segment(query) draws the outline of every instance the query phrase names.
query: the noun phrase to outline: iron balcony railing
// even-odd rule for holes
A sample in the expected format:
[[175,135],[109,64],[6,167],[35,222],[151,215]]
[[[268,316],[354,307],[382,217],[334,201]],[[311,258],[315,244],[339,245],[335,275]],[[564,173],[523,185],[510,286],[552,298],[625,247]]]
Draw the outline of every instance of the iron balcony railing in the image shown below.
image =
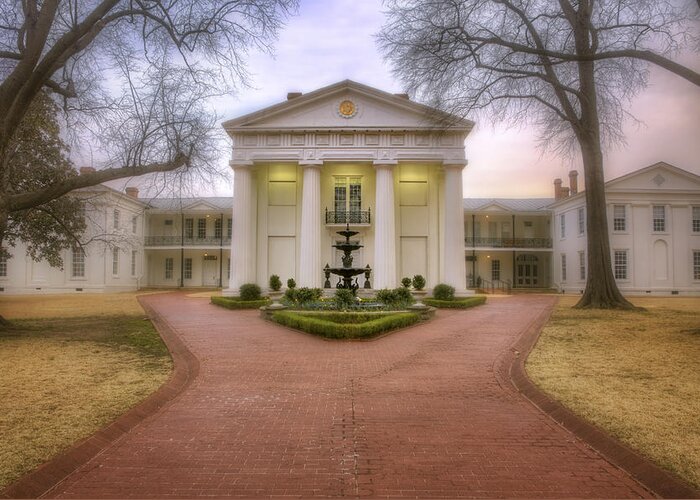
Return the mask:
[[222,246],[226,247],[230,245],[231,239],[226,237],[222,238],[218,237],[192,238],[183,238],[180,236],[146,236],[145,241],[145,247],[166,246],[173,246],[177,247],[186,246],[204,246],[215,247]]
[[326,224],[362,224],[369,225],[371,222],[371,210],[346,211],[329,211],[326,207],[325,214]]
[[552,238],[501,238],[479,237],[475,238],[469,237],[465,237],[465,243],[467,247],[481,247],[504,248],[552,248]]

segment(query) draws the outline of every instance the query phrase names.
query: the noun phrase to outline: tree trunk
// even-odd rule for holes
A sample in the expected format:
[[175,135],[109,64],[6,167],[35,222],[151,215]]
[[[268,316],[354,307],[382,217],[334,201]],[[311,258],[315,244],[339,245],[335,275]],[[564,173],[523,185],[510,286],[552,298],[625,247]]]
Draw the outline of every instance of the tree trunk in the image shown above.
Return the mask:
[[587,278],[586,287],[583,295],[575,308],[624,309],[631,309],[635,307],[623,297],[618,288],[612,270],[603,173],[603,162],[600,143],[595,144],[581,144],[584,169],[586,205],[587,255]]
[[[595,85],[594,63],[590,61],[579,62],[581,116],[577,136],[581,149],[584,170],[586,205],[587,259],[587,278],[585,291],[575,308],[630,309],[636,308],[623,297],[618,288],[612,271],[605,193],[603,159],[601,144],[600,125],[597,106],[597,93]],[[587,46],[586,36],[576,42]]]

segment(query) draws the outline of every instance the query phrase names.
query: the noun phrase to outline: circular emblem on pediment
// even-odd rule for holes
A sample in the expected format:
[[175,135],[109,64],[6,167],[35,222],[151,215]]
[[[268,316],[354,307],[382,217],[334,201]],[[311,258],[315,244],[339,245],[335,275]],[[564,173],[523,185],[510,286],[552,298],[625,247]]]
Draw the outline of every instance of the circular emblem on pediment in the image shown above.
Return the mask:
[[337,109],[339,116],[346,118],[351,118],[357,114],[357,105],[352,101],[347,99],[340,102]]

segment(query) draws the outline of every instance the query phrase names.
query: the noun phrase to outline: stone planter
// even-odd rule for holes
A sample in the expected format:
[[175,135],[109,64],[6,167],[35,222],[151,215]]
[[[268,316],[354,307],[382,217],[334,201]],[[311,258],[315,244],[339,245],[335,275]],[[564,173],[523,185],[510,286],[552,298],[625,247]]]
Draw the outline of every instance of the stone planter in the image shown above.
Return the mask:
[[286,309],[286,306],[282,305],[279,301],[284,294],[284,292],[280,291],[274,291],[270,290],[268,293],[269,298],[274,302],[269,306],[267,306],[267,309],[272,310],[279,310]]
[[423,297],[424,299],[428,291],[424,290],[415,290],[415,289],[410,292],[416,301],[416,303],[411,306],[410,305],[410,309],[425,309],[429,307],[422,303]]

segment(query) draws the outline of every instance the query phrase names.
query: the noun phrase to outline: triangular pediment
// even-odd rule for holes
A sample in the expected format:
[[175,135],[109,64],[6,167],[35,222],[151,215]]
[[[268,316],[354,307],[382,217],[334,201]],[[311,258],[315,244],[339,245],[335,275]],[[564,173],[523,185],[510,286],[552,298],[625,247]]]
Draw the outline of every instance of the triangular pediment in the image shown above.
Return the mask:
[[435,130],[439,129],[470,130],[474,123],[412,101],[404,97],[389,93],[361,84],[347,80],[223,123],[223,127],[230,133],[240,132],[248,130],[308,130],[331,129],[384,129],[411,130],[416,129]]
[[217,206],[201,201],[196,201],[188,205],[185,205],[181,208],[184,210],[201,211],[205,211],[218,210]]
[[644,168],[610,181],[606,185],[606,190],[610,192],[664,191],[679,191],[696,190],[700,189],[700,176],[674,166],[664,162],[659,162],[648,167]]
[[479,211],[484,212],[508,212],[509,208],[497,202],[492,202],[482,206],[478,208]]

